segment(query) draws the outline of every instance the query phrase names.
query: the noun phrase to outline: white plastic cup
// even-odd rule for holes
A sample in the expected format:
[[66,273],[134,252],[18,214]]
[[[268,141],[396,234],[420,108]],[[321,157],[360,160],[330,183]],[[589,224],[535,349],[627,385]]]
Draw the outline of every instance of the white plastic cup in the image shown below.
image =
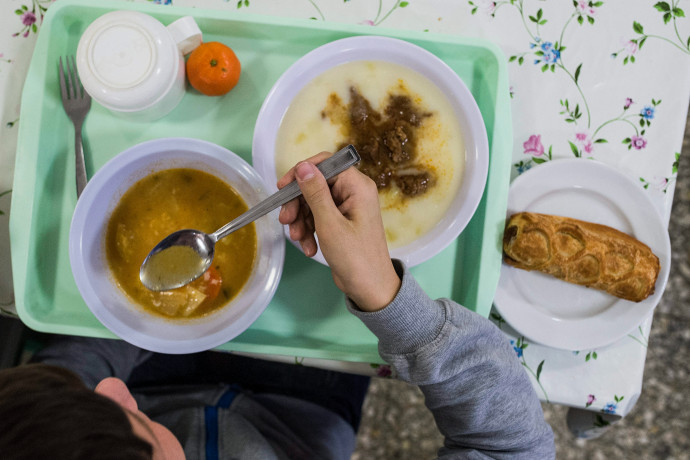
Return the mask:
[[186,85],[184,56],[201,44],[202,36],[197,24],[191,16],[180,18],[167,27],[154,18],[144,13],[123,10],[111,12],[101,16],[90,24],[80,38],[76,58],[78,72],[84,88],[96,102],[118,115],[138,121],[151,121],[162,117],[174,109],[184,96]]

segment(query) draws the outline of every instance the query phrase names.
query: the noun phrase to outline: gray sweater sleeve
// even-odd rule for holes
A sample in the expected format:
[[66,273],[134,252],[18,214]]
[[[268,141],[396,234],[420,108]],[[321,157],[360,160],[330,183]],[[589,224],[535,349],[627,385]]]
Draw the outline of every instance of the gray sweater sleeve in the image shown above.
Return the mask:
[[395,261],[396,269],[402,280],[402,285],[395,299],[385,309],[372,313],[363,312],[348,299],[348,309],[361,320],[379,339],[380,356],[396,369],[400,379],[419,386],[445,440],[438,454],[443,458],[500,458],[548,459],[556,457],[552,430],[544,419],[540,404],[527,375],[502,332],[491,322],[448,299],[431,300],[400,262]]

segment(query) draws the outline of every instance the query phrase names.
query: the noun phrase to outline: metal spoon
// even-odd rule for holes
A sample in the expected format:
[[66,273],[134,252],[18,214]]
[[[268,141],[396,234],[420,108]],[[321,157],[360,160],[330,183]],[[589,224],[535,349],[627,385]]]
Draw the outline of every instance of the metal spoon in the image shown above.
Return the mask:
[[[199,230],[187,229],[172,233],[156,245],[143,262],[140,269],[140,279],[147,288],[154,291],[170,290],[186,285],[202,275],[209,267],[213,260],[215,243],[224,237],[295,198],[302,195],[297,182],[293,181],[272,195],[213,233],[207,234]],[[317,165],[327,180],[334,177],[360,161],[360,157],[353,145],[349,145]]]

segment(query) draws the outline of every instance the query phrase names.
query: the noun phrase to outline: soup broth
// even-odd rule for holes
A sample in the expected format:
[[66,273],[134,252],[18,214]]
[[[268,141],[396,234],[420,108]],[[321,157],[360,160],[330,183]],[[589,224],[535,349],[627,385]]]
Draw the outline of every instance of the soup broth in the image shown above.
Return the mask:
[[[382,61],[355,61],[329,69],[308,83],[292,101],[280,125],[276,143],[276,171],[279,178],[298,162],[323,150],[334,151],[350,142],[359,150],[363,160],[359,168],[377,182],[380,204],[389,247],[404,246],[429,231],[444,217],[461,184],[464,171],[465,149],[455,111],[439,88],[424,76],[404,66]],[[385,144],[386,148],[379,151],[378,144]]]
[[123,196],[111,215],[108,225],[105,243],[107,261],[116,284],[138,305],[151,313],[171,319],[203,317],[223,307],[239,293],[251,274],[257,250],[257,236],[254,224],[247,225],[217,242],[212,266],[203,276],[188,285],[173,290],[157,292],[148,290],[139,280],[139,269],[144,259],[155,245],[169,234],[182,229],[191,228],[211,233],[246,211],[248,207],[239,194],[230,186],[211,174],[196,169],[169,169],[156,172],[135,183]]

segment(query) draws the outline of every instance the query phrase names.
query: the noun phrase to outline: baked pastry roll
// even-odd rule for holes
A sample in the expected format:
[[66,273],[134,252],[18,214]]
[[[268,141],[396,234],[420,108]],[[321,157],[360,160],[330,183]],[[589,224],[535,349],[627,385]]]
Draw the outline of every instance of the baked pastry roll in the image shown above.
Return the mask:
[[660,269],[659,259],[649,247],[629,235],[607,226],[560,216],[523,212],[512,215],[507,222],[503,240],[504,261],[511,266],[526,270],[535,270],[551,275],[568,282],[602,290],[620,298],[636,302],[642,301],[654,292],[656,280]]

